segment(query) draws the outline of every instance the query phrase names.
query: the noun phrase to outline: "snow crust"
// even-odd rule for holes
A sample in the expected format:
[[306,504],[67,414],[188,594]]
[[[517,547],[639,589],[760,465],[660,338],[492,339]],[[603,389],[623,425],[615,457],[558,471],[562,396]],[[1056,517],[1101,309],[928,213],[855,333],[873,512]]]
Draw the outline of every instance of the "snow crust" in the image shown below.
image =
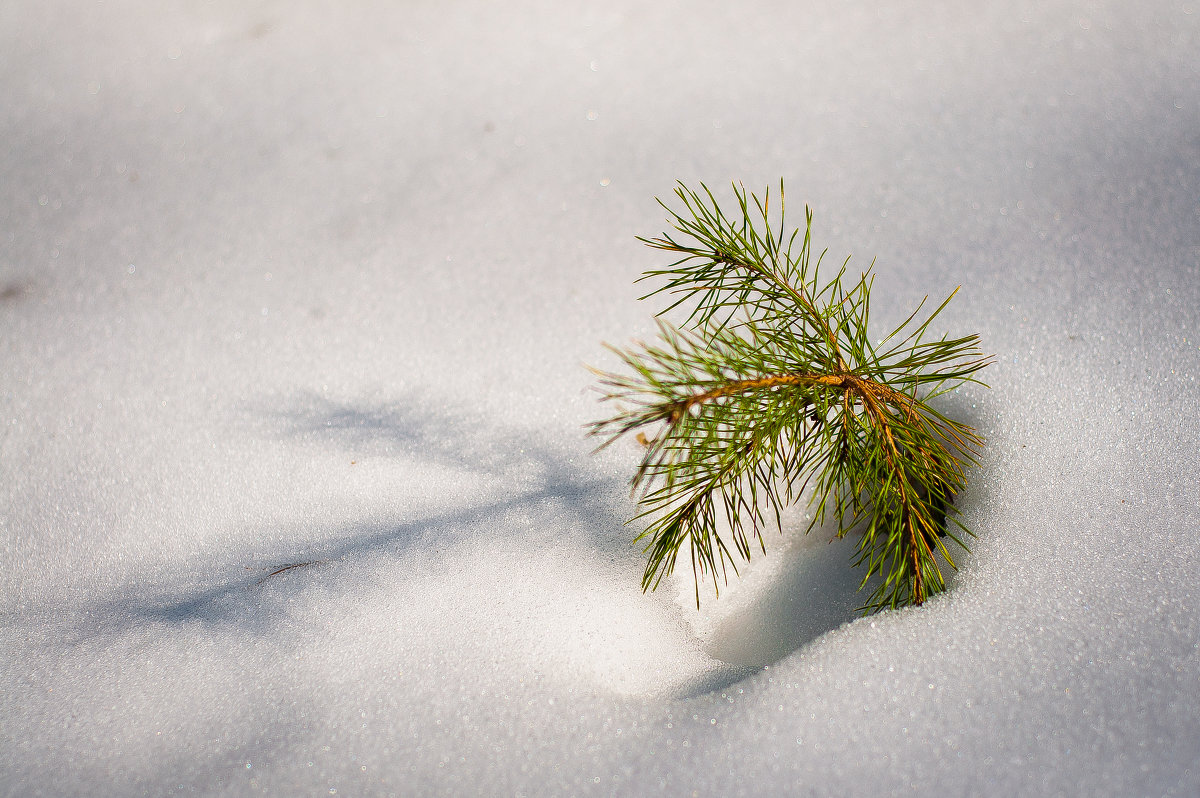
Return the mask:
[[[1200,792],[1200,385],[1200,7],[1195,2],[745,3],[136,2],[0,4],[0,795],[910,795],[1194,795]],[[600,416],[584,365],[613,366],[600,345],[650,334],[652,311],[631,281],[659,261],[632,237],[657,234],[674,180],[765,187],[784,176],[794,210],[813,205],[817,244],[864,267],[876,256],[879,329],[962,285],[943,321],[948,332],[977,331],[996,358],[983,389],[960,392],[948,406],[986,433],[989,447],[960,508],[979,536],[949,592],[919,608],[858,619],[846,548],[785,534],[720,597],[695,610],[690,574],[644,597],[625,482],[638,456],[632,444],[592,456],[582,426]]]

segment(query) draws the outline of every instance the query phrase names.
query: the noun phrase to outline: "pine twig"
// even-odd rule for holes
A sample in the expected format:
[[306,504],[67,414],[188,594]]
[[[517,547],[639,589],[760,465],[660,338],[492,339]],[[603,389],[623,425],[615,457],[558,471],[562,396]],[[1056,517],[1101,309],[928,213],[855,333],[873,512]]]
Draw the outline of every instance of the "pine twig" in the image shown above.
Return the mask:
[[658,342],[614,350],[631,374],[598,372],[603,396],[623,408],[590,428],[606,445],[630,432],[646,447],[632,482],[645,530],[640,534],[648,559],[641,586],[650,591],[671,573],[686,545],[697,585],[707,576],[715,586],[752,553],[752,542],[765,552],[762,531],[771,519],[778,528],[783,508],[809,494],[814,513],[808,532],[834,512],[840,536],[861,529],[854,565],[865,565],[863,585],[880,576],[864,610],[918,604],[946,587],[936,554],[955,567],[946,540],[965,548],[960,536],[973,534],[958,519],[952,498],[966,487],[965,469],[974,463],[984,440],[969,426],[944,416],[930,401],[966,383],[979,383],[974,375],[992,361],[978,348],[978,336],[930,338],[930,327],[954,294],[918,322],[924,303],[877,344],[868,337],[872,269],[852,277],[846,260],[827,280],[820,275],[824,252],[814,258],[811,242],[812,213],[805,208],[806,228],[786,233],[782,181],[776,216],[770,212],[770,190],[761,199],[734,185],[738,213],[728,216],[705,185],[698,192],[678,185],[679,213],[665,204],[673,230],[642,242],[679,259],[642,276],[660,283],[643,298],[667,293],[673,300],[663,313],[680,308],[689,312],[682,327],[660,320]]

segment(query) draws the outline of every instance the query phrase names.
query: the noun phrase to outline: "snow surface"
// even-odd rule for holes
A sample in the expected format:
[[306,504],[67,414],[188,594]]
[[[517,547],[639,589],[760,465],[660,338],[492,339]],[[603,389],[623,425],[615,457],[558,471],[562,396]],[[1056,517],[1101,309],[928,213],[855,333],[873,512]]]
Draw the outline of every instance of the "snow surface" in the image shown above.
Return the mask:
[[[0,3],[0,794],[9,795],[911,795],[1194,795],[1200,792],[1200,324],[1200,4],[1164,2],[399,2],[46,2]],[[631,281],[660,260],[632,237],[659,233],[674,180],[764,187],[783,176],[794,208],[813,205],[817,243],[864,266],[876,256],[879,328],[962,284],[943,321],[948,332],[978,331],[997,361],[985,375],[994,388],[960,393],[949,406],[990,438],[984,461],[960,506],[979,537],[950,591],[920,608],[857,619],[845,548],[785,535],[721,599],[694,610],[690,575],[643,597],[625,482],[638,455],[634,443],[593,456],[582,425],[601,416],[584,364],[614,365],[600,345],[650,333],[652,311]]]

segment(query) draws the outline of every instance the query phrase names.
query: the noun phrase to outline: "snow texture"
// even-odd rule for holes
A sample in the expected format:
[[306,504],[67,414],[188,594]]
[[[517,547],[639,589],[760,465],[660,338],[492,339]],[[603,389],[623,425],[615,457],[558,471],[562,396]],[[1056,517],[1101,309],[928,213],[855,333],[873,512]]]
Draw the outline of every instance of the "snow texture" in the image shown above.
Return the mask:
[[[0,3],[0,795],[233,795],[1194,795],[1200,792],[1200,323],[1200,7],[1195,0],[1055,2],[396,2],[42,2]],[[625,343],[654,329],[633,279],[662,260],[632,237],[660,233],[674,181],[761,189],[785,177],[794,214],[812,204],[817,245],[875,268],[878,324],[899,321],[921,299],[963,287],[942,320],[947,333],[978,332],[996,359],[983,388],[954,395],[946,407],[978,425],[990,442],[960,509],[979,536],[949,592],[917,608],[858,619],[847,549],[788,531],[721,598],[694,609],[690,571],[653,595],[641,595],[626,481],[639,454],[634,443],[593,456],[582,426],[602,415],[583,364],[614,366],[600,343]]]

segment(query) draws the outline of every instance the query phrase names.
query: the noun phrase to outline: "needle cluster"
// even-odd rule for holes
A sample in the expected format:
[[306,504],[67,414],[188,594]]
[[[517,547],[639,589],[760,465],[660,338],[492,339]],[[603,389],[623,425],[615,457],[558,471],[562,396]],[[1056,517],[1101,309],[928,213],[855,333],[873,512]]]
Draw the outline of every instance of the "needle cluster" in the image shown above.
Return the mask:
[[641,279],[659,282],[645,298],[665,293],[687,318],[680,327],[658,319],[659,340],[615,351],[631,373],[599,373],[601,391],[620,411],[590,428],[606,444],[632,432],[646,450],[631,482],[639,503],[647,561],[641,587],[653,590],[672,570],[686,547],[698,588],[704,576],[715,586],[758,548],[765,552],[764,528],[780,527],[783,507],[807,498],[813,511],[809,532],[831,513],[837,518],[838,536],[857,535],[854,564],[864,567],[863,586],[876,577],[865,610],[918,604],[946,587],[937,555],[954,568],[947,540],[959,545],[970,532],[958,519],[952,498],[966,486],[965,472],[984,442],[971,427],[942,415],[930,402],[964,383],[991,361],[978,348],[978,337],[933,337],[930,326],[954,294],[922,319],[923,302],[903,323],[874,343],[868,335],[872,273],[850,274],[846,260],[827,277],[811,245],[812,213],[806,206],[804,231],[786,232],[782,182],[775,214],[769,189],[761,199],[734,185],[737,212],[727,216],[708,188],[677,187],[678,212],[664,203],[672,230],[642,242],[678,258],[666,267],[646,272]]

